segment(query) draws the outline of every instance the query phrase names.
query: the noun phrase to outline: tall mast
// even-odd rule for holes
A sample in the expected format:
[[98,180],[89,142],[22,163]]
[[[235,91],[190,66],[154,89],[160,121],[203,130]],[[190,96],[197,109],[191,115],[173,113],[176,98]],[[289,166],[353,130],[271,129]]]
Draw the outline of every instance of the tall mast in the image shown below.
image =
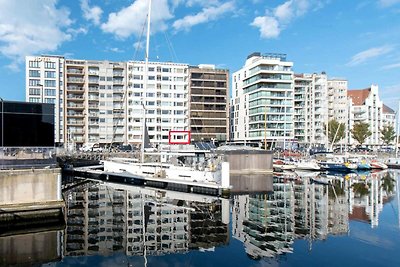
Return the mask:
[[142,135],[141,156],[141,161],[143,164],[144,160],[145,138],[146,128],[146,100],[148,77],[148,71],[149,49],[150,33],[151,11],[151,5],[152,1],[150,0],[149,1],[147,20],[147,27],[146,44],[145,61],[144,82],[143,90],[142,103],[143,107],[142,126]]

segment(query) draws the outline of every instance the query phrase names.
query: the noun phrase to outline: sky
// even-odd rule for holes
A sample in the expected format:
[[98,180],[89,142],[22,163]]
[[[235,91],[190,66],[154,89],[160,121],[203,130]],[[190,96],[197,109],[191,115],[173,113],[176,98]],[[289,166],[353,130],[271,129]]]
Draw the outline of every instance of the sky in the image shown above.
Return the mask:
[[[376,83],[379,87],[379,94],[385,104],[397,111],[400,97],[400,0],[282,0],[152,0],[151,29],[149,61],[169,61],[193,65],[212,64],[219,68],[229,69],[231,74],[243,66],[248,55],[254,52],[287,54],[287,60],[294,62],[294,73],[320,73],[325,70],[329,78],[343,78],[348,80],[349,89],[362,89]],[[25,55],[61,55],[73,59],[104,60],[117,61],[144,60],[145,28],[148,0],[0,0],[0,97],[6,100],[25,100]]]

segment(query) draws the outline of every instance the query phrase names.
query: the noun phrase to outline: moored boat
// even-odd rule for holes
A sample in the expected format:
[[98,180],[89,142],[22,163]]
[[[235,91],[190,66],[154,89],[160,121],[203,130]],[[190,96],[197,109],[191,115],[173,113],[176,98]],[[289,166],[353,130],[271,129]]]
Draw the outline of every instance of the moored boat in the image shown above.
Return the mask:
[[315,171],[319,171],[321,168],[315,160],[313,160],[309,159],[311,160],[301,160],[297,162],[294,164],[297,170],[304,170]]
[[389,167],[386,164],[380,161],[376,160],[372,160],[370,163],[371,169],[386,169]]

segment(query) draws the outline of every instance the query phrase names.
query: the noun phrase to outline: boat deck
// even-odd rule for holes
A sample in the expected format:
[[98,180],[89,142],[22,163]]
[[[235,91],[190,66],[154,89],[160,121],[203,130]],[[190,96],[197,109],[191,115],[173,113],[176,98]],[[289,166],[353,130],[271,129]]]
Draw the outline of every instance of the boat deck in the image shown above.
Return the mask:
[[224,197],[229,196],[230,188],[223,188],[222,186],[215,183],[197,182],[193,181],[177,180],[163,178],[149,177],[144,177],[126,172],[117,173],[113,172],[106,172],[102,170],[103,165],[96,165],[98,166],[81,167],[64,170],[67,174],[71,174],[75,176],[116,183],[127,184],[138,186],[144,186],[170,190],[175,191],[189,193],[194,193],[213,196]]

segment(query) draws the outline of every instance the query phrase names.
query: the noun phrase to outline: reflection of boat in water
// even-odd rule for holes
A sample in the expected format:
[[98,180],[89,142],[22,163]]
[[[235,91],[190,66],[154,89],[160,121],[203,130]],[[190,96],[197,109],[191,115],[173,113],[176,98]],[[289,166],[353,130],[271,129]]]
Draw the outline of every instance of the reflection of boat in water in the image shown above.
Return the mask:
[[316,171],[297,170],[293,171],[301,178],[309,178],[316,177],[320,175],[320,172]]
[[387,159],[385,163],[388,167],[389,168],[396,169],[400,169],[400,158],[391,158]]

